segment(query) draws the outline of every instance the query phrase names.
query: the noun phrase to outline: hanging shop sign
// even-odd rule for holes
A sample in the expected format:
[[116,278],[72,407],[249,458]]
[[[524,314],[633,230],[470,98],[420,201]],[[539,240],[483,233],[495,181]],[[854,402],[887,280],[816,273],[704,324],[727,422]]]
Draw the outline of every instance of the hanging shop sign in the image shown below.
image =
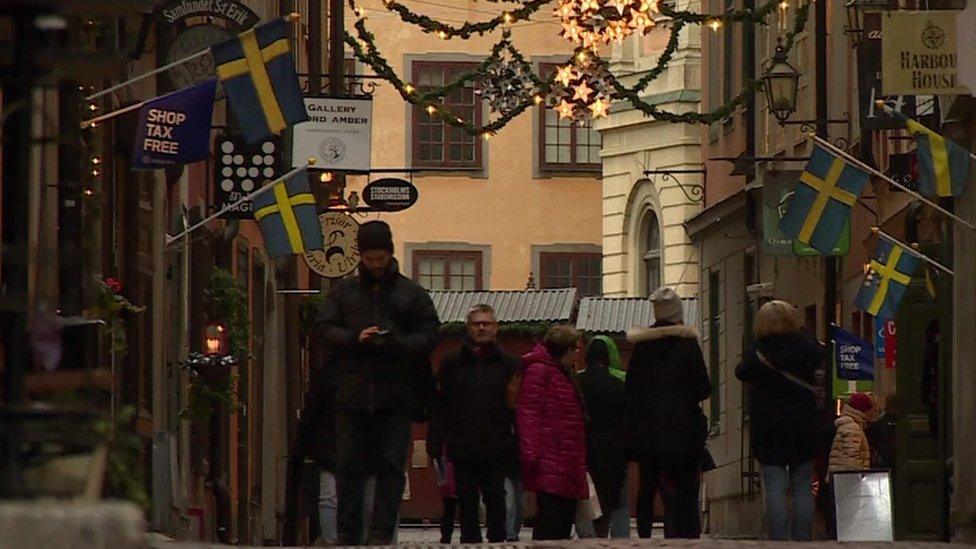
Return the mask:
[[311,270],[323,277],[333,279],[340,278],[352,272],[359,265],[360,257],[357,241],[359,225],[351,216],[337,212],[326,212],[319,215],[319,219],[324,239],[324,249],[305,252],[304,257],[306,263]]
[[876,100],[883,100],[894,110],[912,118],[916,117],[916,98],[911,95],[897,95],[891,96],[883,95],[881,60],[882,52],[882,14],[878,12],[866,12],[863,16],[863,29],[862,38],[857,47],[859,111],[861,128],[865,130],[898,129],[905,125],[876,105]]
[[956,48],[956,11],[897,11],[886,13],[882,18],[882,74],[883,93],[887,95],[920,95],[969,94],[968,89],[961,85],[957,78],[958,62]]
[[[214,145],[214,183],[215,207],[217,211],[236,202],[265,184],[284,174],[280,142],[279,138],[272,138],[249,147],[242,136],[217,136]],[[246,201],[220,217],[228,219],[253,219],[252,201]]]
[[836,326],[832,326],[831,334],[834,344],[834,358],[836,366],[836,375],[838,379],[847,380],[874,380],[874,352],[872,344],[859,338],[854,334]]
[[[153,10],[159,25],[170,28],[173,36],[165,55],[167,63],[184,58],[250,29],[260,21],[260,17],[244,4],[235,0],[171,0],[163,3]],[[212,55],[208,53],[198,58],[175,66],[168,71],[168,75],[174,87],[178,89],[190,86],[216,77]]]
[[305,165],[309,158],[316,158],[316,168],[339,171],[368,172],[370,168],[371,144],[372,99],[364,98],[306,97],[304,100],[309,117],[309,121],[297,124],[293,127],[292,166],[297,167]]
[[362,196],[366,204],[374,210],[391,212],[403,210],[415,204],[418,198],[418,190],[413,184],[403,179],[391,178],[381,178],[370,183],[363,189]]
[[[788,208],[789,202],[793,195],[795,186],[802,172],[798,171],[778,171],[769,173],[763,183],[763,250],[769,255],[792,256],[821,256],[820,252],[808,245],[795,240],[779,229],[780,223]],[[850,247],[850,222],[848,221],[831,255],[846,255]]]

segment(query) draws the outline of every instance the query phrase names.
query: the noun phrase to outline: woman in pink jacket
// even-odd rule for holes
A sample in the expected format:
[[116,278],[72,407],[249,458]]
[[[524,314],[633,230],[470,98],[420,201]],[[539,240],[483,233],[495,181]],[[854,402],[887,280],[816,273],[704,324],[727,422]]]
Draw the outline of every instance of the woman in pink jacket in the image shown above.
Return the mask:
[[588,498],[583,401],[572,376],[573,366],[578,359],[580,339],[579,332],[567,324],[550,328],[542,342],[522,358],[523,372],[516,411],[523,479],[526,490],[535,491],[537,495],[537,515],[533,536],[534,540],[569,539],[578,500]]

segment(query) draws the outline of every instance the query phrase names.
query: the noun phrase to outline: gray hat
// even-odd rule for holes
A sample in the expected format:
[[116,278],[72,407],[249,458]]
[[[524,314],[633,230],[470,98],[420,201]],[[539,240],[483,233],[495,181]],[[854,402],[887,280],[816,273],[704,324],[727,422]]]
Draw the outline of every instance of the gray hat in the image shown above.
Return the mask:
[[681,299],[673,288],[667,287],[661,287],[654,292],[650,297],[653,307],[655,322],[664,321],[679,324],[683,323],[683,309]]

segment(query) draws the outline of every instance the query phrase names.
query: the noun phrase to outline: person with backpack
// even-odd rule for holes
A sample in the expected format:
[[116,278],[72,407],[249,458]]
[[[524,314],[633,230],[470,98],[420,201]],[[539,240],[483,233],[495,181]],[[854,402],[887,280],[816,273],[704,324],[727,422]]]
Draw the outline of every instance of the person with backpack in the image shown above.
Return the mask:
[[523,373],[518,393],[517,414],[517,429],[524,485],[526,490],[537,492],[537,513],[533,540],[570,539],[578,500],[589,498],[586,463],[585,415],[582,397],[573,378],[574,366],[579,359],[580,335],[576,329],[568,325],[558,325],[551,328],[533,350],[522,357]]
[[[764,304],[758,312],[754,326],[755,345],[744,352],[742,362],[736,367],[735,374],[738,379],[750,385],[752,392],[750,415],[754,455],[761,466],[766,518],[771,540],[808,541],[812,539],[814,512],[814,497],[812,491],[815,458],[821,450],[823,439],[820,426],[822,413],[818,408],[814,374],[825,357],[821,345],[802,332],[796,308],[785,301],[773,300]],[[787,492],[792,495],[792,521],[787,503]]]
[[443,448],[452,461],[457,496],[462,545],[482,543],[482,534],[479,522],[479,501],[483,500],[486,508],[487,538],[490,543],[503,542],[506,538],[506,513],[504,480],[510,456],[516,445],[514,426],[515,417],[506,400],[509,383],[519,367],[518,359],[504,352],[497,343],[498,324],[493,307],[480,303],[472,308],[467,315],[466,338],[460,349],[445,356],[440,365],[435,411],[429,427],[428,452],[434,459],[440,459]]
[[702,462],[706,451],[707,421],[699,404],[711,395],[711,385],[700,346],[698,331],[683,324],[683,307],[678,295],[672,288],[664,287],[655,291],[651,297],[655,321],[651,327],[628,330],[627,339],[635,345],[626,376],[627,423],[632,442],[631,451],[639,466],[640,476],[637,511],[638,533],[641,538],[650,538],[655,493],[661,491],[665,513],[665,538],[698,538],[700,534],[699,497]]

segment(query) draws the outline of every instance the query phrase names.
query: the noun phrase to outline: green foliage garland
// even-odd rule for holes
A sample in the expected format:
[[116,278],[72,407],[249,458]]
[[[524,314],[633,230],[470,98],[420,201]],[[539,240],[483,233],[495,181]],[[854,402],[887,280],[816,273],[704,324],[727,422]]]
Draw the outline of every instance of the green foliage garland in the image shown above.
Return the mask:
[[516,21],[527,19],[551,0],[531,0],[518,9],[510,12],[506,12],[487,21],[475,23],[467,22],[459,27],[448,25],[426,16],[415,13],[404,5],[392,0],[385,0],[384,4],[387,9],[397,13],[403,21],[420,27],[427,33],[436,33],[446,40],[455,37],[466,39],[475,34],[482,36],[497,29],[499,26]]
[[[449,125],[461,128],[468,134],[489,137],[538,101],[526,100],[487,124],[478,126],[469,121],[465,121],[439,107],[439,99],[470,82],[483,78],[489,66],[498,60],[502,52],[507,50],[516,62],[525,62],[524,58],[511,42],[510,32],[507,28],[501,41],[493,47],[491,55],[475,68],[461,75],[443,86],[419,93],[401,79],[378,50],[374,36],[366,27],[364,18],[360,18],[355,25],[358,38],[347,33],[345,39],[358,59],[371,67],[377,75],[392,84],[404,100],[415,106],[428,109],[429,113]],[[752,95],[762,87],[762,76],[747,82],[742,91],[731,101],[707,113],[692,112],[676,113],[658,108],[640,98],[640,92],[665,71],[678,47],[680,32],[687,23],[700,24],[716,21],[766,25],[766,19],[774,10],[781,0],[769,0],[755,10],[730,10],[718,16],[675,10],[663,4],[659,5],[661,14],[672,19],[671,35],[655,66],[631,87],[624,86],[614,75],[610,79],[616,95],[614,99],[628,101],[639,111],[656,119],[676,123],[710,124],[730,117]],[[539,9],[538,0],[527,3],[519,10],[508,12],[487,22],[453,27],[413,12],[394,0],[385,3],[388,9],[399,14],[402,20],[421,27],[425,32],[443,33],[447,37],[456,36],[467,39],[473,32],[481,35],[515,19],[522,19],[522,10],[530,9],[534,12]],[[784,48],[787,53],[792,49],[796,36],[805,28],[810,6],[809,1],[800,6],[795,17],[794,27],[785,35]],[[541,97],[552,89],[553,78],[543,80],[533,74],[532,79]],[[607,67],[606,61],[591,53],[594,63]],[[349,5],[356,11],[355,0],[349,0]],[[578,48],[574,56],[583,50]]]
[[241,286],[230,272],[224,269],[216,268],[213,273],[204,294],[211,311],[212,319],[223,323],[228,331],[228,341],[231,354],[241,360],[245,360],[249,354],[248,337],[249,325],[247,296]]

